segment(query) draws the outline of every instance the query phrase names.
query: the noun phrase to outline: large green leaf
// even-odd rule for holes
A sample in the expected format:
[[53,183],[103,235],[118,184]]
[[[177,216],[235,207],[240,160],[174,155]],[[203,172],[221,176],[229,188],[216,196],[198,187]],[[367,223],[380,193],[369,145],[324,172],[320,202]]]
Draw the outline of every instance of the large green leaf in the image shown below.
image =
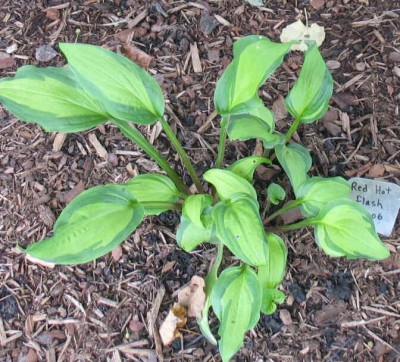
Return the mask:
[[144,208],[145,215],[156,215],[171,209],[174,204],[183,196],[177,189],[173,182],[166,176],[159,174],[146,174],[142,175],[139,175],[133,178],[125,184],[125,187],[134,194],[137,200],[141,203]]
[[287,249],[285,243],[278,235],[270,233],[266,233],[269,251],[269,261],[267,265],[258,266],[258,277],[262,286],[263,292],[263,299],[261,311],[266,314],[272,314],[276,309],[276,303],[281,304],[285,297],[284,293],[276,289],[283,280],[285,273],[287,261]]
[[315,225],[315,236],[318,244],[327,254],[335,257],[340,256],[345,256],[350,259],[355,258],[364,258],[372,260],[379,260],[387,258],[390,254],[388,250],[380,240],[375,230],[371,216],[363,206],[352,200],[346,199],[340,199],[327,203],[318,216],[309,221]]
[[217,193],[221,200],[229,199],[233,195],[237,193],[243,193],[249,195],[254,199],[258,198],[256,192],[253,186],[244,178],[237,175],[233,172],[228,170],[216,169],[212,169],[203,174],[203,178],[208,182],[212,184],[216,189]]
[[92,188],[80,194],[63,210],[54,227],[54,236],[39,242],[30,245],[25,251],[28,255],[44,262],[59,264],[75,264],[88,262],[106,254],[119,244],[131,234],[141,222],[144,216],[144,209],[124,186],[114,185],[107,185]]
[[249,267],[245,265],[240,267],[232,267],[224,270],[221,274],[212,288],[211,297],[211,301],[213,309],[220,322],[218,333],[220,337],[219,344],[220,353],[223,361],[228,362],[233,355],[239,350],[243,343],[244,336],[247,331],[255,327],[259,319],[262,297],[262,288],[255,272]]
[[164,101],[162,92],[158,84],[147,72],[125,57],[98,46],[83,44],[61,43],[60,48],[67,58],[69,64],[75,73],[77,79],[88,94],[93,98],[101,102],[103,106],[112,117],[119,120],[126,120],[141,124],[150,124],[154,122],[164,114]]
[[305,55],[304,63],[301,69],[299,77],[285,100],[285,105],[288,111],[294,118],[302,123],[310,123],[322,117],[328,108],[329,102],[333,92],[333,82],[332,77],[321,55],[315,42],[313,42],[309,47]]
[[191,195],[185,199],[182,212],[181,222],[177,230],[176,237],[178,245],[186,251],[190,252],[201,243],[208,241],[212,238],[213,222],[211,215],[213,198],[209,195],[205,194],[199,194],[195,195]]
[[348,197],[350,193],[350,186],[345,179],[338,177],[327,178],[313,177],[304,181],[297,191],[297,198],[302,200],[301,209],[302,213],[307,217],[316,216],[319,212],[326,204],[327,202]]
[[215,223],[217,239],[226,245],[233,254],[247,264],[256,266],[263,265],[267,265],[269,261],[268,256],[268,245],[262,221],[259,214],[259,205],[254,199],[246,194],[234,194],[229,200],[219,202],[213,209],[212,216]]
[[264,157],[256,156],[250,156],[237,160],[226,169],[245,179],[249,182],[252,182],[255,169],[260,165],[264,163],[267,164],[271,164],[270,160]]
[[312,160],[308,150],[304,147],[295,143],[287,145],[278,145],[274,148],[279,162],[288,176],[294,190],[296,194],[298,189],[301,185],[307,178],[307,173],[310,169],[312,164]]
[[5,78],[0,81],[0,102],[12,113],[22,121],[38,123],[47,131],[70,132],[77,132],[91,128],[106,121],[109,117],[102,105],[95,97],[89,97],[76,81],[74,75],[69,67],[59,68],[50,67],[44,68],[39,68],[32,66],[24,66],[18,70],[14,78]]
[[266,235],[268,243],[269,255],[269,259],[268,264],[259,266],[258,270],[259,278],[262,284],[263,288],[267,288],[272,289],[277,287],[281,282],[285,274],[287,258],[287,248],[284,242],[278,235],[271,233],[267,233]]
[[217,112],[222,115],[236,113],[235,109],[256,96],[259,88],[283,61],[283,57],[290,49],[292,43],[274,43],[265,37],[256,35],[243,38],[234,43],[234,58],[219,80],[215,92],[214,101]]

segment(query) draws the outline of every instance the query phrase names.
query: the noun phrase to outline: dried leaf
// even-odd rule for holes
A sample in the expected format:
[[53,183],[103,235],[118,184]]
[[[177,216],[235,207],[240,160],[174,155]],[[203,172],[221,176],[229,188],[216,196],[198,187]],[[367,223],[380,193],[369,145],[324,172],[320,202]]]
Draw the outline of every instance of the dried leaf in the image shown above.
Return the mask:
[[384,175],[385,171],[385,166],[381,164],[376,164],[372,166],[368,173],[368,177],[369,176],[373,178],[381,177]]
[[299,20],[287,26],[283,29],[280,38],[281,42],[285,43],[297,40],[301,42],[299,44],[295,44],[290,48],[293,50],[305,51],[309,48],[304,41],[307,40],[315,40],[319,48],[325,38],[325,33],[324,28],[314,23],[310,27],[306,26]]
[[15,60],[8,54],[4,52],[0,52],[0,69],[2,69],[12,67],[15,65]]
[[55,21],[53,20],[58,20],[60,17],[60,11],[57,9],[52,8],[48,8],[47,10],[46,8],[45,16],[49,19]]
[[129,330],[133,333],[140,333],[143,329],[146,326],[138,319],[140,318],[136,315],[134,316],[133,316],[129,324]]
[[285,106],[285,102],[284,98],[280,95],[273,104],[272,107],[272,112],[273,112],[275,117],[275,121],[277,122],[287,117],[288,113]]
[[162,269],[162,273],[167,273],[169,271],[175,266],[176,262],[175,260],[171,261],[170,261],[165,264]]
[[143,51],[128,43],[127,43],[123,45],[123,49],[125,53],[126,56],[133,61],[143,68],[148,68],[152,59],[152,57]]
[[188,316],[191,317],[201,318],[201,314],[203,309],[206,297],[204,291],[205,283],[203,278],[197,276],[193,276],[189,284],[178,292],[178,302],[182,305],[188,308]]
[[53,151],[56,152],[60,151],[62,147],[67,136],[67,133],[57,133],[54,139],[53,144]]
[[319,10],[323,8],[324,8],[325,4],[325,0],[310,0],[310,4],[314,9]]
[[119,261],[121,258],[123,253],[122,252],[122,247],[118,245],[118,246],[114,248],[111,252],[112,258],[113,256],[114,261]]
[[56,195],[57,199],[62,202],[67,204],[70,202],[77,196],[82,192],[84,191],[85,187],[85,185],[83,181],[79,181],[77,185],[72,189],[68,191],[62,192],[57,192]]
[[108,159],[108,153],[107,151],[101,144],[94,133],[90,133],[92,134],[89,134],[89,140],[92,145],[95,149],[97,154],[102,158],[106,160]]
[[186,308],[178,303],[175,303],[173,307],[170,310],[166,318],[163,322],[159,330],[160,335],[162,342],[165,346],[173,342],[173,340],[179,337],[180,333],[178,329],[185,325],[187,320],[186,315]]

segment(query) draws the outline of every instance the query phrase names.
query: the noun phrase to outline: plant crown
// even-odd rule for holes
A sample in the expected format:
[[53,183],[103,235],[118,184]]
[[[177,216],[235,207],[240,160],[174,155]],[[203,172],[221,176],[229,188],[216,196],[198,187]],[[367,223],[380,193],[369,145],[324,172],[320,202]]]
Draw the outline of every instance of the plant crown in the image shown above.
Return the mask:
[[[275,131],[274,116],[259,97],[258,90],[283,61],[294,42],[276,43],[263,36],[248,36],[234,42],[233,59],[217,83],[214,98],[215,109],[222,119],[216,167],[201,175],[213,188],[212,195],[204,192],[203,184],[164,116],[164,97],[159,85],[147,72],[126,58],[97,46],[81,44],[59,44],[68,61],[68,66],[39,68],[32,66],[21,67],[13,78],[5,78],[0,81],[0,102],[22,121],[37,123],[47,131],[72,133],[87,130],[110,121],[157,162],[166,174],[145,174],[135,177],[123,184],[110,184],[87,189],[68,204],[55,223],[53,236],[22,249],[29,257],[45,263],[60,264],[77,264],[91,261],[106,254],[127,238],[140,224],[145,216],[156,215],[169,210],[181,210],[182,214],[176,237],[179,246],[189,253],[205,241],[216,245],[217,255],[206,279],[206,303],[198,323],[203,334],[212,343],[218,344],[223,361],[228,361],[242,346],[245,333],[256,325],[261,313],[270,314],[276,310],[276,305],[284,301],[285,295],[279,288],[286,271],[287,248],[281,237],[271,231],[269,224],[276,216],[299,206],[304,218],[301,222],[272,228],[276,232],[307,226],[313,228],[317,245],[331,257],[363,258],[377,260],[387,258],[389,253],[377,235],[371,217],[363,207],[349,198],[350,187],[342,177],[321,178],[308,176],[312,163],[309,151],[303,145],[290,141],[300,124],[315,122],[326,112],[333,90],[332,77],[315,43],[310,40],[299,76],[285,99],[285,108],[294,119],[286,135]],[[252,184],[254,171],[261,164],[271,165],[269,158],[256,156],[245,157],[224,168],[225,139],[236,140],[260,139],[270,155],[274,153],[290,181],[296,198],[266,217],[260,215],[260,206],[256,191]],[[198,189],[194,195],[174,169],[132,124],[150,125],[158,121],[174,147]],[[278,184],[272,183],[266,187],[268,206],[282,204],[286,197],[285,190]],[[209,327],[209,310],[210,306],[219,320],[218,342]],[[224,270],[219,272],[225,246],[237,260],[227,259]]]

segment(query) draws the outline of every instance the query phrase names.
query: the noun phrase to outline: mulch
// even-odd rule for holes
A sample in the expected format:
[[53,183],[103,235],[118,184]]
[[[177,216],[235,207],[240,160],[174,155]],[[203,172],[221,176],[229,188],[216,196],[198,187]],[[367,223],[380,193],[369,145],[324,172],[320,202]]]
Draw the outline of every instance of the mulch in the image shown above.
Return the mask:
[[[168,104],[166,115],[200,174],[213,165],[218,144],[219,120],[213,110],[213,94],[215,83],[231,60],[233,40],[249,34],[261,34],[277,41],[282,28],[299,18],[324,25],[327,37],[321,49],[335,80],[335,93],[328,112],[321,121],[302,127],[294,137],[309,148],[315,163],[311,171],[313,175],[378,178],[400,185],[400,0],[267,0],[262,8],[252,7],[244,1],[97,0],[75,1],[51,0],[2,0],[0,10],[0,76],[11,76],[24,64],[61,66],[66,63],[58,48],[58,42],[78,42],[96,44],[124,54],[149,70],[161,85]],[[147,219],[128,240],[110,254],[92,263],[72,267],[58,266],[51,270],[31,263],[15,251],[15,244],[27,245],[50,235],[56,217],[70,200],[86,188],[112,182],[120,183],[140,173],[158,171],[158,166],[109,124],[78,134],[65,135],[44,133],[38,126],[20,122],[0,106],[0,361],[220,361],[218,350],[202,337],[195,322],[191,320],[181,331],[182,336],[166,347],[160,346],[154,332],[174,302],[174,292],[190,281],[193,275],[204,276],[216,250],[207,244],[189,255],[177,247],[173,235],[180,216],[173,212]],[[384,240],[392,252],[391,258],[381,262],[329,258],[316,248],[311,232],[305,229],[284,234],[289,250],[289,264],[283,287],[288,297],[272,316],[263,316],[258,324],[246,337],[236,361],[400,361],[400,257],[396,252],[400,245],[399,217],[392,235]],[[302,60],[301,54],[291,53],[281,67],[262,88],[260,93],[266,104],[276,112],[278,130],[287,130],[290,120],[282,109],[282,100],[298,74]],[[184,172],[166,138],[156,126],[140,128],[174,165],[180,173]],[[227,163],[253,153],[259,145],[255,142],[229,142],[226,156]],[[257,169],[256,185],[263,190],[270,181],[288,185],[279,167]],[[217,321],[212,317],[212,330],[217,331]]]

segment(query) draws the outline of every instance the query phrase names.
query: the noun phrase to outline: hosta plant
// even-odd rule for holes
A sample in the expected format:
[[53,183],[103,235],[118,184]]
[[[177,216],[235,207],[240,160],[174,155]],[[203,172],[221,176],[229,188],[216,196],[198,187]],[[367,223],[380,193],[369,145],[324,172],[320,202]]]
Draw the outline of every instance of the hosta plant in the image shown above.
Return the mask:
[[[123,184],[110,184],[94,187],[78,195],[57,218],[52,236],[22,249],[29,257],[43,263],[60,264],[77,264],[91,261],[104,255],[128,238],[145,217],[172,210],[181,211],[181,221],[176,234],[177,244],[188,253],[204,242],[215,244],[216,257],[206,278],[206,299],[202,314],[198,321],[202,333],[212,343],[218,344],[223,361],[228,361],[241,347],[245,333],[256,326],[261,313],[272,314],[285,297],[280,285],[285,273],[287,248],[282,237],[284,231],[305,227],[313,229],[317,244],[328,256],[377,260],[387,258],[389,253],[378,237],[370,216],[364,208],[349,198],[350,187],[342,177],[324,178],[308,175],[312,162],[309,151],[299,143],[292,142],[292,136],[301,124],[315,122],[326,112],[333,90],[333,81],[315,42],[309,40],[301,70],[296,81],[286,97],[285,106],[293,120],[286,134],[275,131],[274,116],[258,95],[258,90],[281,64],[294,42],[276,43],[263,36],[248,36],[234,42],[233,59],[217,83],[214,96],[214,106],[220,117],[220,135],[218,153],[214,167],[199,177],[164,116],[164,97],[159,85],[147,72],[123,56],[97,46],[78,44],[59,44],[69,63],[64,67],[45,67],[24,66],[11,78],[0,80],[0,103],[22,121],[37,123],[47,131],[72,133],[90,129],[106,122],[114,123],[123,134],[138,145],[159,164],[165,174],[145,174],[135,177]],[[135,125],[150,125],[159,122],[192,179],[196,192],[182,181],[181,177],[137,129]],[[273,154],[286,174],[293,189],[294,200],[289,201],[282,186],[274,183],[264,185],[268,200],[258,198],[253,182],[254,171],[260,164],[269,165]],[[258,156],[245,157],[227,166],[223,160],[226,140],[260,139],[270,158]],[[300,222],[282,226],[271,225],[275,217],[298,206],[304,217]],[[219,321],[218,337],[212,334],[208,320],[211,307]],[[272,205],[274,212],[267,210],[267,217],[261,217],[260,200],[265,205]],[[206,182],[210,185],[210,193],[203,192]],[[231,254],[222,253],[225,247]]]

